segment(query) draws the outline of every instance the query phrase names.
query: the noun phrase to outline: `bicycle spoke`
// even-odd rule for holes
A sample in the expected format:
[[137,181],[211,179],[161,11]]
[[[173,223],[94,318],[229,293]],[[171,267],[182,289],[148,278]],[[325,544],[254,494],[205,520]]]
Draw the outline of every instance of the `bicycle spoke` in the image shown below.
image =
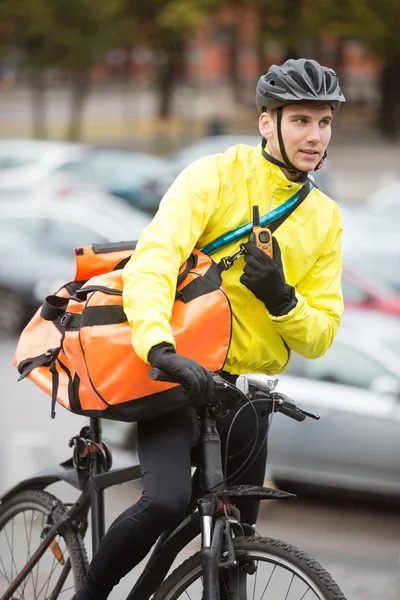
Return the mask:
[[[53,556],[53,562],[47,581],[45,581],[42,587],[39,591],[38,596],[40,596],[40,595],[47,583],[47,589],[45,594],[45,598],[47,598],[48,586],[49,588],[51,578],[58,565],[60,564],[57,560],[55,556]],[[61,554],[64,556],[64,553]]]
[[[40,559],[35,566],[36,572],[36,581],[33,573],[34,588],[35,596],[35,600],[36,600],[37,596],[37,587],[39,575],[39,573]],[[42,512],[42,520],[41,527],[41,531],[43,531],[44,525],[44,520],[45,516]]]
[[294,575],[293,573],[291,579],[288,590],[286,594],[285,599],[286,600],[288,599],[288,594],[289,596],[290,590],[294,579]]
[[[48,590],[53,572],[55,571],[57,564],[57,560],[55,556],[53,556],[53,564],[51,570],[50,569],[50,574],[47,581],[47,588],[45,594],[45,599],[47,596]],[[46,581],[39,592],[39,597],[40,595],[40,594],[46,584]]]
[[258,573],[258,569],[259,561],[257,561],[257,566],[254,579],[253,594],[253,600],[255,600],[255,594],[257,582]]
[[7,580],[8,584],[10,584],[10,580],[8,578],[6,573],[6,569],[2,559],[0,555],[0,560],[2,569],[4,569],[4,571],[0,569],[0,575],[1,575]]
[[[28,527],[26,521],[25,510],[23,513],[25,535],[27,542],[27,553],[26,564],[30,560],[31,556],[30,548],[32,535],[33,525],[35,518],[35,512],[36,511],[32,510],[32,518],[30,523],[29,532],[28,536]],[[26,588],[31,577],[33,573],[29,573],[27,577],[24,580],[22,584],[21,598],[24,598]]]
[[[53,516],[53,510],[57,516],[62,516],[64,508],[56,505],[54,496],[43,491],[29,490],[20,493],[0,509],[0,598],[19,576],[21,580],[18,588],[13,592],[12,600],[69,600],[75,591],[75,577],[79,580],[83,577],[85,570],[85,560],[81,560],[74,546],[75,540],[79,541],[78,535],[71,526],[67,526],[60,532],[56,532],[53,545],[43,544],[49,530],[56,521]],[[34,555],[36,560],[32,562]]]
[[55,600],[59,597],[60,593],[66,592],[70,590],[75,590],[73,585],[67,588],[62,589],[67,579],[71,569],[71,561],[69,557],[68,557],[63,568],[56,585],[52,591],[50,597],[49,595],[49,600]]
[[[15,564],[14,565],[16,570],[17,573],[18,571],[15,563],[14,556],[10,543],[9,538],[7,533],[7,529],[5,527],[4,531],[7,543],[11,556],[11,565]],[[12,567],[11,570],[11,581],[13,580],[12,577]],[[10,584],[10,581],[9,582]]]
[[274,565],[273,571],[272,572],[264,589],[264,591],[260,599],[261,600],[262,600],[267,589],[275,572],[277,565]]
[[311,588],[307,589],[303,595],[300,599],[300,600],[304,600],[304,599],[310,590],[310,589]]
[[[32,511],[32,517],[30,525],[29,536],[27,529],[25,512],[24,510],[23,514],[25,529],[25,536],[27,540],[27,556],[26,563],[31,559],[31,555],[30,548],[32,533],[34,519],[34,511]],[[21,596],[23,599],[25,592],[26,588],[28,584],[29,579],[31,575],[31,572],[25,579],[22,585],[22,589]]]

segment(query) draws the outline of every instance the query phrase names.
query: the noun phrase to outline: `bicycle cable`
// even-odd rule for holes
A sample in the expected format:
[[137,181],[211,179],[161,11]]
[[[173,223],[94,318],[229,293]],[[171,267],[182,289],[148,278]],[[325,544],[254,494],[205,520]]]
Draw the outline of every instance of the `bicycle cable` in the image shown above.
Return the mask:
[[[273,413],[272,411],[271,415],[266,432],[262,440],[256,453],[252,457],[253,447],[249,456],[239,468],[239,469],[229,476],[225,483],[235,483],[239,477],[243,476],[251,467],[254,463],[263,448],[268,436],[271,426]],[[266,398],[262,398],[251,401],[252,405],[257,402],[265,402]],[[251,459],[252,459],[249,465],[248,464],[246,468],[243,472],[243,468],[247,465],[245,464]],[[275,406],[275,398],[272,399],[273,404],[273,412]],[[257,435],[258,438],[258,432]]]
[[[226,484],[239,472],[241,471],[248,461],[255,449],[257,442],[259,431],[259,420],[256,409],[254,407],[251,401],[246,397],[247,404],[244,404],[236,413],[232,421],[228,430],[226,442],[224,455],[223,474],[223,480],[224,488],[226,488]],[[248,456],[245,460],[243,464],[231,475],[227,479],[227,473],[228,459],[233,457],[228,457],[228,453],[229,443],[233,427],[236,421],[240,414],[249,404],[253,411],[254,420],[255,426],[253,435],[251,439],[251,449]],[[238,453],[240,453],[244,450],[242,450]],[[246,447],[249,445],[248,443]]]
[[[267,430],[259,447],[254,457],[252,455],[257,442],[259,427],[259,423],[258,416],[254,407],[253,404],[257,402],[265,402],[266,398],[251,400],[240,390],[236,386],[225,381],[227,387],[231,388],[235,394],[240,396],[247,402],[238,411],[231,424],[228,431],[225,452],[224,479],[207,490],[202,490],[192,501],[186,512],[186,515],[190,513],[200,497],[204,494],[209,493],[222,484],[226,490],[227,483],[231,483],[233,476],[237,479],[238,475],[242,475],[248,471],[258,456],[266,440],[271,427],[272,419],[272,415],[274,411],[275,403],[275,398],[272,398],[272,411]],[[240,467],[232,474],[227,479],[226,474],[226,454],[229,442],[229,438],[233,424],[241,411],[247,406],[247,403],[251,405],[255,418],[256,428],[257,428],[255,441],[252,445],[252,448],[250,454]],[[242,470],[250,459],[252,459],[251,463],[243,473]]]

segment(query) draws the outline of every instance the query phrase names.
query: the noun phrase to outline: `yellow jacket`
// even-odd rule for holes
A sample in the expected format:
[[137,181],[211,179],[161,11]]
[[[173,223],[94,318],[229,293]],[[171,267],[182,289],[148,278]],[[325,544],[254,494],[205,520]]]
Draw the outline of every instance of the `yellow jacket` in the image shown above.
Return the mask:
[[[259,204],[260,216],[282,204],[295,194],[302,186],[287,180],[280,168],[262,158],[261,146],[251,147],[240,144],[228,149],[225,153],[208,156],[194,162],[180,174],[165,195],[153,220],[143,231],[136,250],[123,272],[123,294],[124,308],[132,330],[132,344],[137,353],[146,363],[150,347],[162,342],[174,343],[169,321],[173,304],[178,270],[194,248],[201,248],[223,234],[252,221],[252,205]],[[298,303],[287,315],[276,317],[270,315],[264,305],[239,281],[244,265],[243,257],[239,258],[231,269],[222,274],[233,315],[232,341],[224,369],[231,373],[260,372],[275,374],[286,369],[290,356],[290,349],[308,358],[316,358],[324,354],[331,345],[339,325],[343,307],[340,281],[342,268],[341,244],[342,222],[338,205],[315,187],[302,203],[276,231],[275,235],[280,246],[286,281],[296,288]],[[236,251],[245,238],[220,249],[212,256],[215,261]]]

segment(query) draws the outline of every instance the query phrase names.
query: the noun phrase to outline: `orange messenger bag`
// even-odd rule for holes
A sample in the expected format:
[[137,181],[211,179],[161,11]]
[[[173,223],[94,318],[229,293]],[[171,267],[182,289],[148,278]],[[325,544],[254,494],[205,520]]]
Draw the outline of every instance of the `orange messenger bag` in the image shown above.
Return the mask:
[[[154,381],[149,378],[150,365],[145,363],[136,355],[131,342],[131,331],[123,309],[122,294],[122,270],[134,251],[136,242],[99,244],[75,249],[76,273],[74,281],[66,284],[53,296],[49,296],[21,333],[13,361],[22,379],[26,376],[52,397],[51,414],[54,418],[56,401],[74,413],[123,421],[137,421],[156,417],[188,404],[188,394],[181,386]],[[178,353],[195,360],[213,372],[221,372],[230,346],[232,319],[230,305],[223,286],[220,268],[209,256],[195,249],[180,269],[171,319],[171,325]]]

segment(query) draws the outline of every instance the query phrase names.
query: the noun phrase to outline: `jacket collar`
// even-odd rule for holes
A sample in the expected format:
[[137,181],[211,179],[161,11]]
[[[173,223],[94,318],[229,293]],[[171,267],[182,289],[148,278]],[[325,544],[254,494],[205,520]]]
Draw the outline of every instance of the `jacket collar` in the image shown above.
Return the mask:
[[[275,185],[280,188],[290,188],[294,193],[302,188],[304,184],[299,183],[289,180],[284,174],[281,168],[266,160],[262,155],[262,147],[260,143],[256,148],[256,150],[259,154],[259,159],[263,169],[265,173],[268,173],[272,179]],[[268,147],[267,145],[264,150],[270,154]]]

